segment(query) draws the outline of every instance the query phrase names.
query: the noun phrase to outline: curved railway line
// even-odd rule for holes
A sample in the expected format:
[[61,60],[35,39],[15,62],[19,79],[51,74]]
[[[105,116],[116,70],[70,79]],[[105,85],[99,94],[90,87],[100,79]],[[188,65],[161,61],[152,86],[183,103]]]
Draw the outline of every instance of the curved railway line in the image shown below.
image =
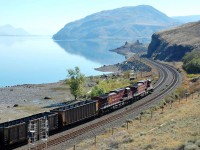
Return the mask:
[[[145,59],[146,62],[150,63],[156,67],[158,69],[159,73],[159,78],[155,85],[154,86],[154,92],[133,104],[128,106],[127,108],[118,110],[114,112],[96,119],[93,121],[89,123],[76,127],[77,129],[68,130],[63,132],[62,134],[60,133],[53,136],[48,139],[47,146],[49,148],[60,144],[67,141],[75,138],[88,132],[90,132],[94,130],[112,122],[128,115],[133,112],[140,112],[150,107],[161,100],[162,98],[174,90],[181,82],[181,77],[178,71],[174,68],[168,65],[157,62],[150,60]],[[43,144],[39,143],[38,142],[37,147],[32,147],[31,149],[33,150],[38,149],[36,150],[45,149],[46,145],[47,144],[41,143]],[[22,149],[27,149],[27,146],[26,146],[19,148]]]

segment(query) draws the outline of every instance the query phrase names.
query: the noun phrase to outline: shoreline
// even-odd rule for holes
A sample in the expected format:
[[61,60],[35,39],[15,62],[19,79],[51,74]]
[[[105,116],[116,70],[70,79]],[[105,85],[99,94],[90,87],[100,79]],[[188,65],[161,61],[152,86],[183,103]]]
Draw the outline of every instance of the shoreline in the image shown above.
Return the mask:
[[73,98],[64,82],[65,81],[58,81],[60,82],[41,84],[28,84],[13,86],[6,87],[0,88],[0,113],[5,115],[0,115],[0,123],[3,122],[23,117],[41,112],[47,111],[51,108],[43,108],[46,106],[52,105],[52,104],[65,102],[73,99]]
[[[5,122],[11,120],[17,119],[34,114],[46,111],[48,111],[53,108],[47,106],[53,105],[53,104],[66,102],[74,99],[70,92],[69,87],[65,84],[64,80],[63,80],[56,82],[52,83],[32,84],[28,84],[16,85],[12,86],[0,87],[0,113],[5,115],[0,115],[0,123]],[[120,62],[116,64],[112,65],[104,66],[106,65],[94,69],[100,71],[103,73],[107,72],[108,74],[111,73],[118,73],[124,71],[126,71],[126,69],[130,69],[130,67],[127,67],[128,61],[133,61],[129,58],[132,58],[133,53],[129,52],[125,54],[121,54],[124,56],[129,56],[124,62]],[[89,88],[91,89],[90,85],[92,85],[95,83],[87,83],[87,87],[85,88]],[[118,49],[120,48],[115,48]]]

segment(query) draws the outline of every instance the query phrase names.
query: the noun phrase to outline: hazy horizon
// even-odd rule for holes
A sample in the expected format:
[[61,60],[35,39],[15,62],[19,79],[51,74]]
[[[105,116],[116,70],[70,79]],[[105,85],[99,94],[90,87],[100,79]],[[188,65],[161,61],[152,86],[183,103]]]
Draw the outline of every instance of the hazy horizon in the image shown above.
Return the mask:
[[173,16],[181,16],[200,15],[200,11],[198,3],[200,4],[200,1],[195,0],[185,1],[184,2],[180,0],[175,1],[171,0],[166,1],[164,0],[159,1],[151,0],[129,0],[125,1],[119,0],[112,0],[108,1],[104,0],[98,1],[88,0],[84,1],[78,0],[70,1],[72,0],[58,0],[60,1],[52,0],[37,1],[33,0],[19,0],[17,1],[11,0],[9,1],[0,1],[0,6],[1,10],[0,17],[1,19],[0,26],[5,26],[3,25],[9,24],[16,28],[22,28],[28,32],[33,35],[52,35],[62,28],[68,23],[81,19],[91,14],[106,10],[109,10],[122,7],[130,6],[145,5],[149,5],[155,8],[164,13],[168,16],[172,17]]

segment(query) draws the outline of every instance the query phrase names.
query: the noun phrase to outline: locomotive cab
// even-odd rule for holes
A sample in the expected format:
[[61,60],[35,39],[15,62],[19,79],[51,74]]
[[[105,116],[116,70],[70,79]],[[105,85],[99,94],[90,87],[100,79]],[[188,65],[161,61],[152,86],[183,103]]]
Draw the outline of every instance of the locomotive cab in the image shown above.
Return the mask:
[[147,89],[149,92],[153,92],[154,90],[154,88],[153,88],[151,79],[147,79]]

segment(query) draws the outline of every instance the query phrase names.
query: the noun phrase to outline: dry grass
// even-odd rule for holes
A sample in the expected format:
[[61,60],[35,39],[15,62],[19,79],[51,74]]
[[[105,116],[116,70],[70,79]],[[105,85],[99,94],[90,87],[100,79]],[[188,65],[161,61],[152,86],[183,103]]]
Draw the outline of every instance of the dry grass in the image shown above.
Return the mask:
[[196,22],[194,23],[184,24],[184,25],[176,27],[173,29],[171,29],[159,32],[158,33],[161,37],[161,38],[166,40],[166,41],[172,45],[176,44],[177,45],[191,45],[196,48],[199,48],[200,44],[199,43],[199,39],[200,31],[199,33],[200,22]]

